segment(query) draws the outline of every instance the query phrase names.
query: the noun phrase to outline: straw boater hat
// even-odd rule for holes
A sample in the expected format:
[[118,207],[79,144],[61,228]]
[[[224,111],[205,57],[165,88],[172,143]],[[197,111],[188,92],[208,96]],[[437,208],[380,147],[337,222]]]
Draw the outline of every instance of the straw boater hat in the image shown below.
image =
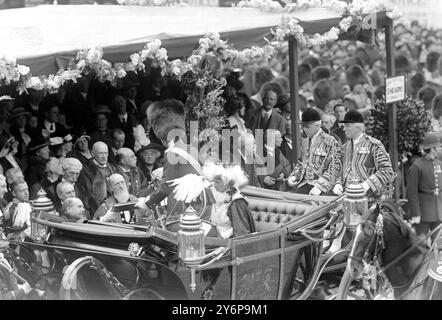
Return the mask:
[[438,134],[437,134],[433,132],[428,132],[424,137],[423,142],[421,146],[421,149],[424,150],[436,147],[438,147],[442,146],[441,140],[439,138]]

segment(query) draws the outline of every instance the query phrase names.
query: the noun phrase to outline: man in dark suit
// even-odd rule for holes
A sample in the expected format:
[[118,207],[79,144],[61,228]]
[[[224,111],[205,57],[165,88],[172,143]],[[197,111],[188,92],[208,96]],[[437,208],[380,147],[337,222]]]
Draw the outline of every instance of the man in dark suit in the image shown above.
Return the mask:
[[117,153],[125,144],[125,134],[122,130],[117,128],[118,129],[113,129],[111,132],[111,139],[112,137],[110,144],[107,146],[109,147],[108,162],[116,166],[118,165]]
[[277,93],[269,89],[263,93],[263,107],[257,110],[254,116],[252,117],[248,127],[252,130],[252,131],[256,136],[256,130],[259,129],[264,130],[264,138],[266,130],[270,129],[279,130],[283,137],[286,131],[284,119],[278,111],[274,107],[277,103],[278,98]]
[[30,131],[31,136],[41,135],[47,139],[51,137],[62,137],[67,134],[66,130],[59,124],[59,107],[56,105],[49,102],[42,105],[44,117],[39,119],[37,128]]
[[127,103],[127,111],[131,114],[139,121],[145,118],[145,114],[143,115],[141,114],[140,109],[138,105],[138,101],[136,100],[137,96],[137,90],[140,85],[137,78],[135,73],[129,72],[127,76],[123,80],[123,89],[122,91]]
[[[155,134],[162,142],[168,148],[165,153],[165,162],[162,180],[157,190],[156,190],[146,198],[141,198],[136,207],[145,208],[152,208],[167,197],[167,210],[172,215],[183,212],[184,208],[183,204],[179,203],[175,200],[172,192],[173,188],[168,181],[183,177],[188,174],[197,174],[202,172],[201,167],[197,159],[192,155],[197,155],[198,151],[187,145],[182,141],[186,136],[185,130],[184,109],[184,105],[179,101],[175,99],[167,99],[155,103],[149,110],[148,118],[150,119]],[[169,136],[169,133],[174,129],[179,136]]]
[[334,113],[336,117],[336,120],[330,130],[330,133],[336,136],[340,139],[341,144],[343,145],[348,141],[348,137],[345,134],[344,128],[344,124],[341,123],[344,119],[347,109],[342,103],[339,103],[334,106]]
[[136,118],[131,114],[127,112],[127,103],[125,98],[117,94],[112,101],[112,113],[109,120],[109,129],[121,129],[125,134],[125,142],[124,146],[133,150],[135,143],[133,128],[137,126]]

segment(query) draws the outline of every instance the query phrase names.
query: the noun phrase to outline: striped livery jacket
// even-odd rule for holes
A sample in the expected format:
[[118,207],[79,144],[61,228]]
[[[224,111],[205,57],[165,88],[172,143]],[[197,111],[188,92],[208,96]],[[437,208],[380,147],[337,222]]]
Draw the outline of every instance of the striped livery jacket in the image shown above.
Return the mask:
[[343,167],[342,174],[336,182],[344,186],[349,182],[349,178],[356,179],[360,182],[366,182],[376,196],[379,196],[386,192],[388,187],[394,179],[395,176],[389,156],[383,144],[378,140],[364,133],[353,148],[353,141],[351,140],[344,144],[342,150],[342,161]]
[[341,171],[341,145],[334,137],[326,133],[321,128],[318,134],[312,137],[310,149],[309,148],[309,139],[307,138],[303,139],[301,146],[301,155],[295,167],[293,174],[300,183],[298,184],[297,188],[301,187],[306,184],[312,185],[318,188],[324,193],[328,192],[334,185],[336,179]]

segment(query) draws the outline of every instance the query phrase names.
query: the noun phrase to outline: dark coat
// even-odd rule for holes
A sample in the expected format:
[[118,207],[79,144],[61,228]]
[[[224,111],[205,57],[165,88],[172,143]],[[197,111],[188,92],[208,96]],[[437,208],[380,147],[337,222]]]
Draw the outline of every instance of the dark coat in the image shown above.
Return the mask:
[[[424,158],[420,158],[415,161],[408,172],[407,185],[407,194],[408,204],[410,208],[410,214],[412,217],[416,217],[420,216],[422,222],[433,222],[442,221],[442,194],[439,190],[438,196],[434,194],[436,186],[435,183],[435,175],[433,163],[432,161]],[[442,173],[440,169],[437,174],[439,189],[442,190]],[[442,167],[442,162],[436,159],[436,166]]]
[[147,188],[147,183],[146,178],[142,172],[138,168],[132,168],[129,170],[125,169],[120,166],[117,167],[118,173],[119,173],[124,177],[129,193],[134,195],[138,197],[140,193],[142,190]]
[[71,120],[74,128],[86,128],[87,132],[91,132],[94,128],[94,117],[92,112],[95,102],[93,98],[89,95],[88,95],[86,100],[77,89],[71,94],[67,96],[65,104],[66,118]]
[[137,126],[137,122],[135,118],[132,114],[128,113],[127,112],[128,117],[126,122],[122,123],[116,114],[112,114],[109,118],[109,123],[108,125],[110,129],[114,129],[118,128],[122,130],[125,134],[125,142],[124,147],[128,148],[133,149],[135,144],[135,139],[133,131],[133,128]]
[[345,133],[344,129],[335,122],[330,131],[333,135],[338,137],[339,138],[342,145],[344,145],[348,140],[348,138]]
[[[16,155],[19,159],[20,158],[26,154],[27,148],[27,147],[18,128],[13,126],[10,128],[10,132],[13,137],[14,135],[15,140],[19,142],[19,144],[17,148],[18,151]],[[30,128],[26,127],[25,129],[25,133],[29,135],[32,139],[31,131]]]
[[[291,172],[291,165],[287,159],[284,156],[279,148],[276,148],[275,153],[275,168],[273,172],[269,176],[277,180],[279,176],[282,172],[284,175],[285,180],[290,176]],[[276,190],[281,191],[286,191],[286,185],[284,181],[278,181],[278,179],[272,187],[264,183],[264,179],[266,176],[261,175],[259,178],[261,185],[266,189]]]
[[96,142],[101,141],[107,144],[108,145],[110,145],[112,140],[112,135],[111,130],[107,129],[105,131],[101,131],[97,130],[93,131],[90,136],[91,137],[90,144],[91,149],[93,145]]
[[93,199],[96,206],[100,205],[110,194],[107,180],[112,174],[117,173],[117,170],[112,164],[108,163],[106,168],[99,168],[94,162],[92,158],[88,167],[84,168],[86,176],[87,176],[91,187],[90,189],[86,189],[86,193],[88,191],[90,195]]
[[36,156],[30,156],[28,159],[28,166],[25,172],[25,179],[28,184],[29,190],[33,190],[38,189],[37,185],[41,186],[41,183],[47,178],[46,167],[47,160],[44,160]]
[[[149,199],[146,203],[147,207],[152,207],[158,204],[167,197],[167,209],[170,215],[178,214],[184,210],[183,203],[179,203],[174,199],[173,188],[166,182],[175,179],[180,178],[188,174],[198,174],[196,169],[182,157],[175,154],[170,151],[166,150],[165,157],[165,162],[163,172],[163,177],[158,188],[151,194]],[[192,154],[192,147],[179,141],[175,145],[175,146],[184,150],[191,154]],[[198,152],[195,149],[194,152]]]
[[248,126],[254,134],[256,129],[261,129],[265,130],[269,129],[280,130],[282,137],[286,133],[285,128],[285,124],[284,119],[279,112],[274,108],[271,115],[268,121],[266,126],[265,121],[262,114],[262,107],[256,111],[253,117],[252,117]]

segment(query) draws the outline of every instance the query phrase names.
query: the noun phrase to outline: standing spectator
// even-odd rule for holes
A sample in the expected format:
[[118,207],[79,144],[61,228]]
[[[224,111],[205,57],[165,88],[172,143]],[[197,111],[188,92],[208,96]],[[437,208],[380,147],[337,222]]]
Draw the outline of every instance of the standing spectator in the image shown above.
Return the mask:
[[128,113],[132,114],[137,120],[142,120],[141,114],[136,100],[137,96],[137,88],[141,85],[138,81],[134,72],[129,72],[123,80],[123,95],[125,98],[127,103],[127,107]]
[[247,129],[246,128],[245,123],[242,117],[244,114],[241,117],[241,111],[243,108],[240,98],[236,96],[232,96],[227,99],[224,106],[224,109],[228,118],[229,125],[231,130],[235,130],[234,129],[238,130],[239,134],[243,134],[245,133]]
[[259,129],[264,130],[264,134],[267,129],[279,130],[283,136],[285,133],[285,129],[284,120],[282,116],[274,108],[277,102],[278,96],[276,92],[269,89],[263,92],[263,107],[257,110],[255,114],[252,118],[249,126],[253,133],[256,134],[256,130]]
[[33,190],[38,187],[41,182],[46,179],[46,164],[49,159],[50,155],[48,145],[49,143],[41,136],[37,136],[32,138],[32,139],[28,146],[29,157],[27,163],[29,164],[25,172],[25,179],[28,183],[31,189]]
[[115,166],[118,164],[117,156],[118,150],[122,148],[125,144],[126,135],[125,134],[122,130],[117,128],[112,130],[112,135],[111,144],[107,146],[109,146],[109,150],[108,161]]
[[138,167],[146,179],[146,182],[149,183],[151,179],[152,172],[160,167],[160,159],[164,150],[163,146],[156,144],[150,143],[150,144],[142,148],[137,152],[138,162]]
[[21,158],[21,157],[25,155],[27,151],[27,146],[31,139],[31,134],[29,128],[27,124],[27,119],[30,115],[30,113],[26,112],[24,108],[18,107],[19,108],[14,108],[11,112],[10,120],[12,121],[12,125],[10,129],[10,132],[18,142],[18,148],[17,157]]
[[119,149],[117,154],[118,164],[117,168],[120,174],[125,178],[126,184],[128,188],[129,193],[138,196],[142,189],[146,187],[146,179],[140,171],[137,166],[137,157],[131,149],[125,148]]
[[111,131],[108,126],[108,118],[111,112],[109,108],[105,105],[97,105],[97,106],[94,112],[95,118],[95,123],[97,130],[93,131],[91,135],[91,145],[98,141],[102,141],[108,145],[111,145],[112,135]]
[[90,133],[93,129],[93,116],[92,112],[95,105],[94,99],[93,99],[91,94],[89,94],[90,83],[90,79],[86,76],[82,76],[77,82],[74,86],[72,91],[66,100],[66,115],[72,122],[73,128],[80,128],[84,127]]
[[[416,223],[416,232],[420,235],[425,236],[431,231],[435,229],[442,221],[442,169],[441,171],[442,162],[437,158],[442,145],[436,133],[431,132],[426,134],[421,148],[423,151],[423,156],[415,160],[409,171],[407,179],[407,197],[410,208],[410,214],[412,218],[412,223]],[[436,234],[432,237],[435,239]]]
[[331,128],[331,133],[332,133],[339,138],[342,145],[346,143],[348,141],[348,137],[345,135],[344,126],[341,122],[344,120],[347,109],[342,103],[339,103],[334,106],[334,114],[336,118],[335,122]]
[[30,113],[32,115],[29,119],[29,123],[28,123],[31,129],[33,129],[37,128],[38,123],[38,119],[43,115],[40,105],[42,102],[44,98],[44,94],[43,90],[36,90],[32,88],[28,90],[29,93],[27,105],[26,103],[25,107],[26,111]]
[[118,95],[113,98],[112,103],[112,112],[111,116],[109,120],[109,127],[112,129],[121,129],[125,134],[125,142],[124,147],[133,149],[135,144],[134,132],[133,131],[137,124],[137,123],[133,115],[128,113],[126,107],[127,103],[125,99],[121,96]]
[[425,105],[425,109],[431,119],[431,127],[433,131],[438,131],[438,124],[439,126],[437,119],[435,119],[433,112],[433,101],[436,96],[436,94],[435,90],[429,87],[425,87],[418,92],[418,99],[422,100],[423,101]]

